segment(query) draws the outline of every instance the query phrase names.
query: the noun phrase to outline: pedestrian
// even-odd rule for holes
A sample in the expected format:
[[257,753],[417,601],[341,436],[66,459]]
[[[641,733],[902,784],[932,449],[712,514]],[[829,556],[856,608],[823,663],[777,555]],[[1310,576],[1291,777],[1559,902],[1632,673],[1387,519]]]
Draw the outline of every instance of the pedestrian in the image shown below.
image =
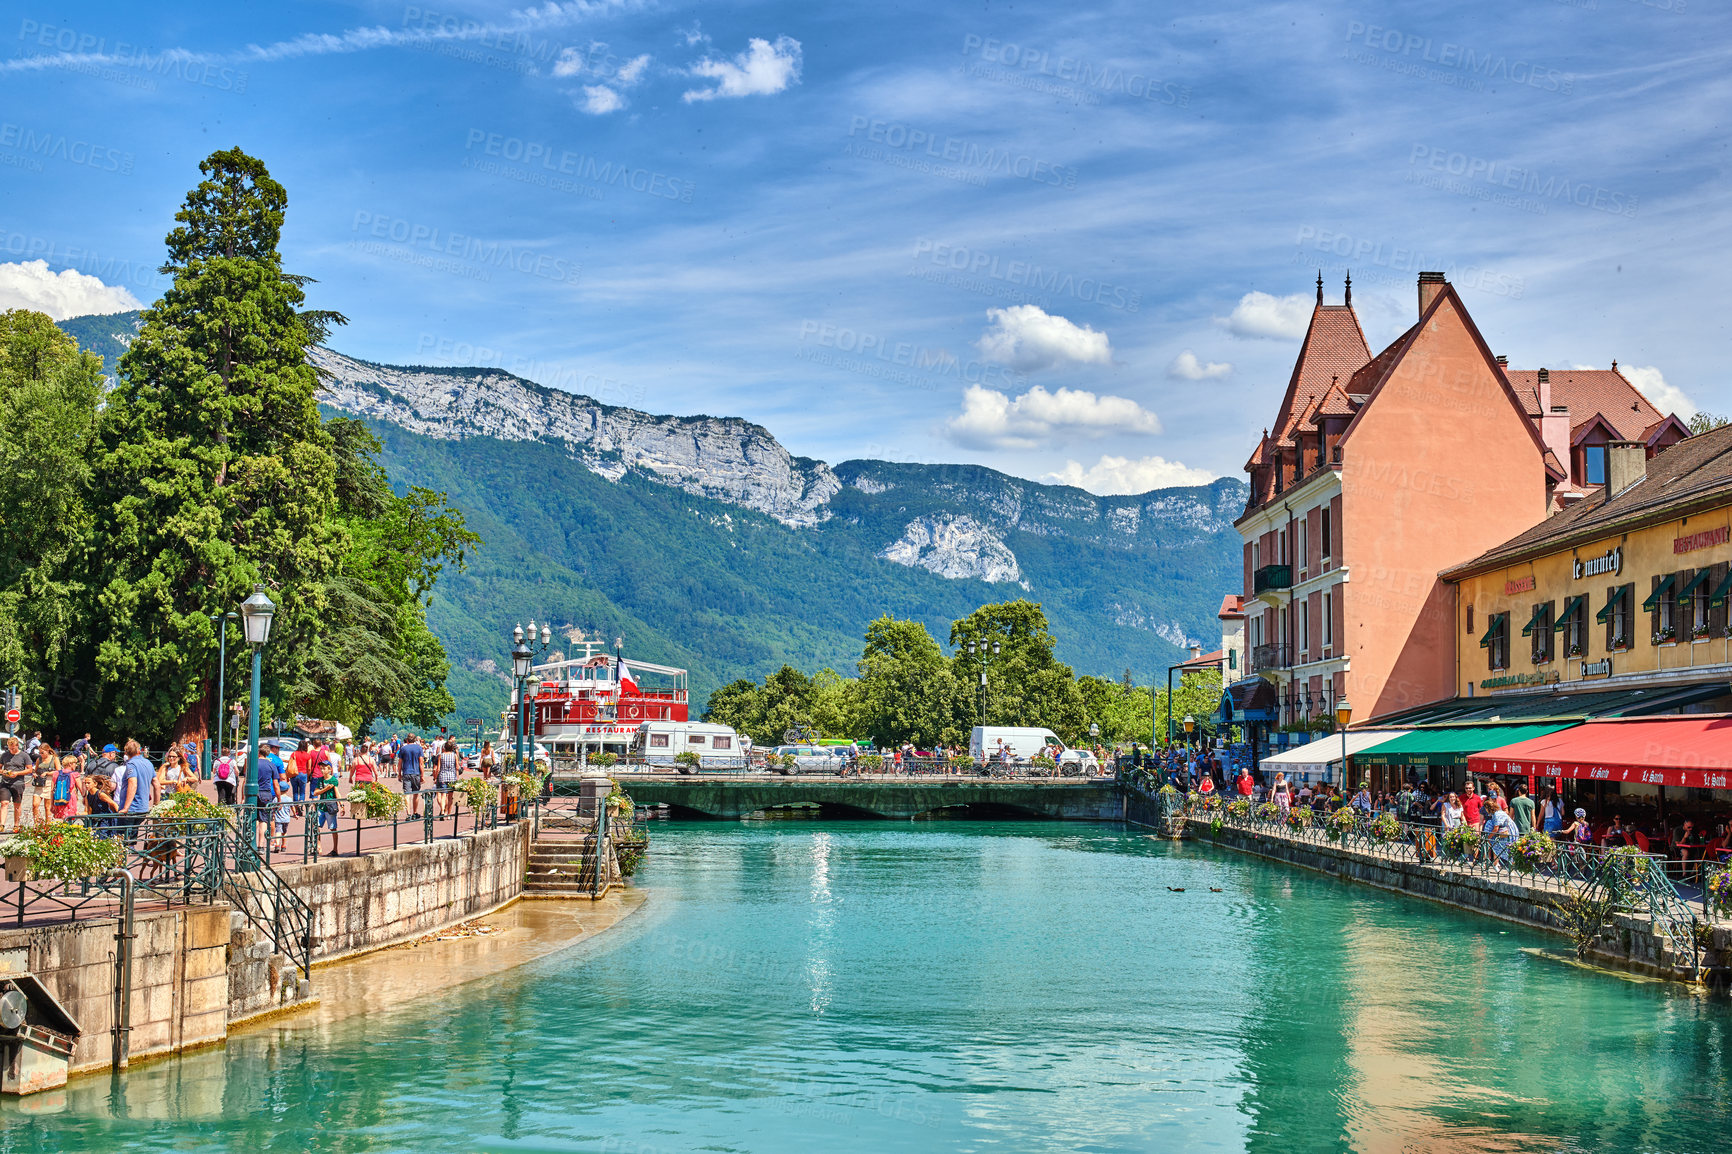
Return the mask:
[[91,734],[87,731],[82,737],[74,741],[70,750],[71,754],[79,758],[81,762],[91,753]]
[[1236,789],[1241,798],[1250,798],[1254,791],[1254,782],[1249,767],[1242,767],[1236,783]]
[[1450,792],[1444,798],[1441,807],[1441,820],[1442,828],[1447,831],[1463,824],[1465,819],[1465,809],[1464,805],[1456,793]]
[[181,748],[184,756],[184,764],[186,773],[189,780],[194,781],[200,779],[202,766],[200,755],[200,743],[189,739],[183,743]]
[[436,782],[441,814],[448,816],[453,812],[455,803],[454,787],[459,771],[459,762],[455,741],[449,739],[439,747]]
[[58,758],[53,748],[44,742],[38,746],[36,771],[32,779],[32,821],[38,823],[50,821],[52,804],[51,793],[58,770]]
[[1541,804],[1541,825],[1546,833],[1555,837],[1564,825],[1564,814],[1561,800],[1555,791],[1547,790]]
[[493,778],[496,767],[496,757],[490,741],[484,741],[479,758],[480,770],[483,778]]
[[77,778],[78,758],[69,754],[60,758],[56,770],[51,796],[51,814],[56,819],[69,818],[77,814],[80,795]]
[[34,731],[25,745],[25,751],[33,760],[37,758],[38,751],[42,744],[42,736],[40,731]]
[[235,800],[235,780],[237,776],[235,768],[237,752],[231,749],[225,752],[216,761],[213,772],[218,803],[222,805],[233,805]]
[[1515,795],[1509,804],[1509,812],[1520,835],[1532,832],[1534,828],[1535,805],[1532,798],[1528,795],[1525,785],[1518,783],[1514,789]]
[[1469,782],[1460,800],[1463,818],[1468,825],[1477,829],[1481,823],[1482,801],[1473,783]]
[[259,832],[266,847],[270,844],[270,826],[273,808],[277,805],[280,797],[288,794],[286,770],[280,756],[280,744],[273,741],[267,745],[265,754],[257,759],[257,768],[255,784],[255,822],[265,828]]
[[[294,802],[303,803],[307,800],[308,786],[312,761],[317,745],[303,740],[291,754],[292,769],[290,783]],[[298,805],[294,811],[298,815],[302,812]]]
[[180,789],[186,773],[182,764],[182,753],[178,746],[170,745],[165,752],[162,763],[158,770],[163,791],[171,793],[176,792]]
[[1512,818],[1503,808],[1499,800],[1494,797],[1487,800],[1482,832],[1487,838],[1491,850],[1501,865],[1508,866],[1509,848],[1521,832]]
[[131,842],[136,836],[138,827],[153,806],[159,802],[161,789],[156,771],[136,740],[128,740],[125,747],[126,760],[123,764],[124,786],[118,801],[125,841]]
[[423,764],[423,748],[416,734],[410,732],[406,741],[397,751],[398,774],[401,782],[401,790],[408,797],[411,817],[421,816]]
[[6,753],[0,760],[0,823],[4,820],[5,806],[10,805],[12,812],[12,825],[8,828],[15,830],[29,823],[33,800],[34,760],[24,751],[22,742],[17,736],[9,736],[6,742]]
[[337,854],[337,833],[338,829],[337,808],[338,778],[336,766],[328,759],[316,760],[311,769],[310,797],[316,808],[317,830],[329,830],[331,840],[330,855]]

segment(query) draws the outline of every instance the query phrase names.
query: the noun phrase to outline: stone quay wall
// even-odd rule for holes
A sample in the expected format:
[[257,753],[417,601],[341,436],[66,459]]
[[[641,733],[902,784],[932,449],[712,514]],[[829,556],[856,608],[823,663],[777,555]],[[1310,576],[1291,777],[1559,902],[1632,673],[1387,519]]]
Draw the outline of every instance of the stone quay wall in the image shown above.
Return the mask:
[[[1216,837],[1205,819],[1194,818],[1186,821],[1186,837],[1379,888],[1562,934],[1566,931],[1553,905],[1564,893],[1560,885],[1539,877],[1525,881],[1513,876],[1488,877],[1443,863],[1424,863],[1394,859],[1361,849],[1294,838],[1272,830],[1238,828],[1225,824]],[[1588,958],[1664,978],[1692,981],[1702,977],[1715,984],[1725,984],[1732,961],[1732,924],[1718,922],[1704,926],[1699,975],[1688,957],[1679,957],[1646,913],[1618,913],[1590,947]]]
[[278,872],[311,908],[315,963],[394,944],[488,912],[522,895],[530,838],[530,822],[521,822],[492,830],[350,858],[339,858],[278,868]]
[[[522,895],[530,833],[528,822],[489,831],[352,858],[339,858],[277,870],[311,908],[315,962],[398,943],[493,910]],[[317,996],[317,973],[309,983],[239,909],[217,903],[137,913],[135,920],[129,1053],[131,1062],[224,1041],[231,1025],[258,1015],[291,1008]],[[74,922],[0,931],[0,975],[29,972],[41,980],[79,1024],[82,1032],[72,1056],[72,1073],[105,1070],[111,1065],[117,917],[95,917]]]

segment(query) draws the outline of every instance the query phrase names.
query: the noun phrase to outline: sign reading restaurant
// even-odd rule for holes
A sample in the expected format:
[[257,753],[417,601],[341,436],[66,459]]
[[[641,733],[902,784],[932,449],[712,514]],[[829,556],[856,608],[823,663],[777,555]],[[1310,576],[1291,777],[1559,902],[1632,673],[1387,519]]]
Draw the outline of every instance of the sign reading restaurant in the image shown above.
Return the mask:
[[1621,574],[1623,552],[1621,545],[1608,550],[1605,554],[1585,559],[1578,557],[1573,561],[1572,576],[1575,580],[1607,574],[1616,575]]
[[1674,554],[1682,554],[1725,543],[1732,539],[1732,527],[1724,526],[1676,538],[1673,543]]

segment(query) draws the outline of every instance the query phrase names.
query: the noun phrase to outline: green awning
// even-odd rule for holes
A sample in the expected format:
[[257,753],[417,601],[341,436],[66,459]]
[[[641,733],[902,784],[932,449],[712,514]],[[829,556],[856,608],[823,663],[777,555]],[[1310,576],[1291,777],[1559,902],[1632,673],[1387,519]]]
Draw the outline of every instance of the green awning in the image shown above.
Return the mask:
[[1525,637],[1533,633],[1541,617],[1548,610],[1550,602],[1537,604],[1529,621],[1522,629],[1521,635]]
[[1607,602],[1596,615],[1596,622],[1603,624],[1608,622],[1620,602],[1631,590],[1632,586],[1627,585],[1619,587],[1609,595]]
[[1697,571],[1690,581],[1679,590],[1678,597],[1680,601],[1692,595],[1696,589],[1705,584],[1712,577],[1712,569],[1704,568]]
[[1661,598],[1670,590],[1676,579],[1676,573],[1665,576],[1651,594],[1642,604],[1642,610],[1651,612],[1656,609]]
[[1547,723],[1441,727],[1430,729],[1417,729],[1354,754],[1354,760],[1360,764],[1438,766],[1465,766],[1467,757],[1473,754],[1546,735],[1572,726],[1580,722],[1551,722]]
[[1553,632],[1561,632],[1566,629],[1571,618],[1577,608],[1585,599],[1585,595],[1575,595],[1566,600],[1562,610],[1553,625]]
[[1732,594],[1732,570],[1729,570],[1728,574],[1711,592],[1709,600],[1710,606],[1717,607],[1726,601],[1729,594]]
[[1488,627],[1485,633],[1481,638],[1479,642],[1480,647],[1488,647],[1501,631],[1503,621],[1507,618],[1507,614],[1493,614],[1488,617]]

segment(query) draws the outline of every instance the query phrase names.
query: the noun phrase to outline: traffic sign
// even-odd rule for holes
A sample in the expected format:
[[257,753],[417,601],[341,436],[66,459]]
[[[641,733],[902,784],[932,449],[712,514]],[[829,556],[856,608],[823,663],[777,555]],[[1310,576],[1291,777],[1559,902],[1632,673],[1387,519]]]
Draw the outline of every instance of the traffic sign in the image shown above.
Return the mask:
[[471,717],[465,719],[465,725],[468,727],[480,727],[483,723],[483,719]]
[[14,725],[18,724],[21,719],[21,713],[16,707],[6,710],[5,719],[8,724]]

